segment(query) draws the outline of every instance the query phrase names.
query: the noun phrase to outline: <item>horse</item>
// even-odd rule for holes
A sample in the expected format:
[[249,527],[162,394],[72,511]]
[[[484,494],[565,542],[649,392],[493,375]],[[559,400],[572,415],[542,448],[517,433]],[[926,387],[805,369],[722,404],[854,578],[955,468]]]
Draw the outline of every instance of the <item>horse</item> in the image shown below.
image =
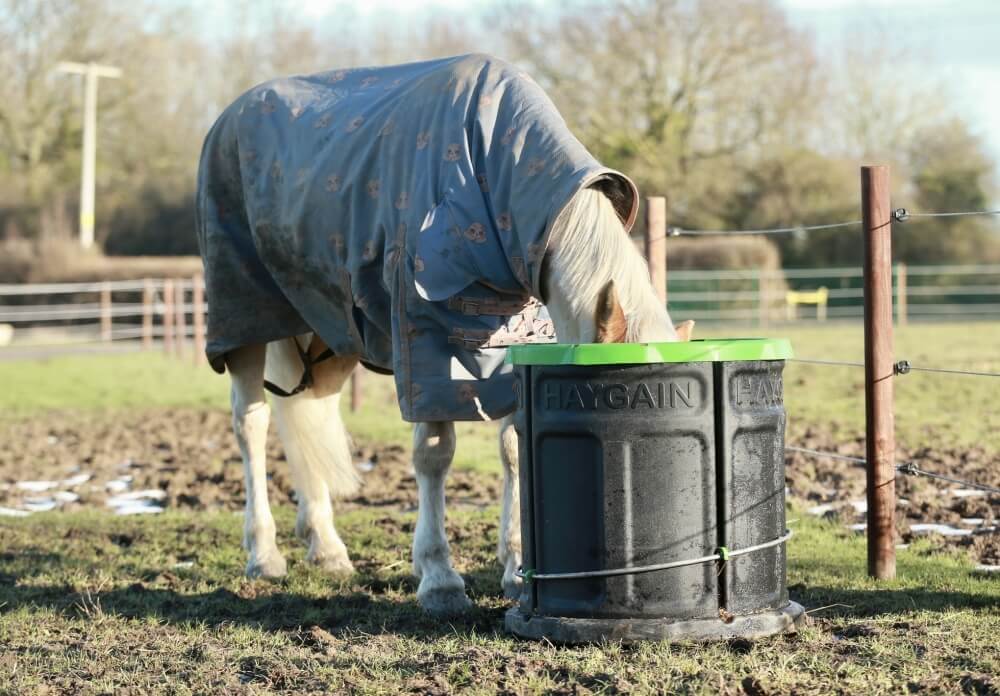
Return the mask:
[[[453,569],[445,527],[445,480],[455,452],[455,419],[498,420],[503,486],[497,555],[503,568],[502,589],[509,598],[519,595],[520,540],[517,433],[513,424],[512,375],[492,337],[506,331],[535,297],[544,304],[557,340],[564,343],[677,341],[689,338],[693,322],[675,327],[652,285],[645,262],[627,234],[637,209],[637,192],[626,176],[600,166],[573,136],[540,88],[526,74],[495,58],[479,54],[386,68],[339,71],[265,84],[245,94],[226,111],[207,136],[199,169],[198,230],[209,295],[209,361],[230,373],[233,427],[245,468],[246,508],[243,536],[248,577],[276,578],[287,574],[266,492],[265,442],[272,410],[291,470],[297,501],[296,535],[308,545],[306,560],[338,575],[354,569],[335,524],[332,500],[352,496],[361,484],[340,412],[340,395],[356,364],[395,373],[402,415],[413,423],[413,466],[420,500],[411,553],[419,604],[432,615],[454,615],[470,606],[462,577]],[[470,320],[477,329],[448,327],[451,333],[438,335],[427,317],[439,322]],[[518,326],[537,327],[537,312]],[[265,388],[282,395],[267,403]]]

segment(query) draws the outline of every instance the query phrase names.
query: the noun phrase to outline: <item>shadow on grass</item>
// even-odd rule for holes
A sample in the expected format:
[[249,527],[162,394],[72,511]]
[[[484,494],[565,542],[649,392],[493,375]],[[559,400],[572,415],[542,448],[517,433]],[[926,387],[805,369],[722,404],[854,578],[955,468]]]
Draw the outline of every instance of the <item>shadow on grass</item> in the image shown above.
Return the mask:
[[808,611],[826,608],[822,613],[823,617],[839,616],[849,618],[874,617],[882,615],[924,611],[936,612],[966,609],[1000,609],[1000,595],[992,593],[975,594],[970,592],[927,588],[883,589],[858,589],[816,585],[795,584],[788,588],[792,599],[804,605]]
[[[416,580],[404,574],[382,579],[359,575],[343,591],[320,595],[298,593],[285,582],[247,581],[235,590],[226,587],[200,593],[184,592],[182,578],[157,576],[152,582],[137,582],[117,589],[80,592],[65,584],[16,584],[15,577],[0,573],[0,614],[23,608],[48,608],[69,618],[91,618],[113,616],[136,619],[153,618],[173,624],[214,626],[243,625],[270,631],[283,631],[318,626],[335,635],[352,633],[393,634],[424,638],[491,634],[503,631],[503,614],[509,606],[492,590],[498,579],[498,568],[483,566],[466,575],[474,606],[466,613],[444,619],[427,616],[415,600]],[[1000,608],[1000,595],[930,589],[848,589],[825,586],[792,585],[790,595],[809,609],[828,608],[821,616],[855,618],[924,611]]]
[[[238,589],[222,588],[200,593],[183,591],[183,582],[168,582],[172,587],[149,586],[162,584],[162,574],[153,583],[136,582],[126,587],[80,592],[66,584],[17,584],[14,575],[0,573],[0,615],[23,608],[52,610],[68,618],[91,619],[110,616],[134,619],[151,618],[178,625],[228,626],[241,625],[268,631],[281,631],[318,626],[334,635],[359,632],[377,634],[389,633],[414,637],[433,638],[451,635],[490,634],[503,631],[503,615],[509,605],[499,600],[499,575],[496,567],[484,567],[466,575],[472,607],[461,615],[439,618],[426,615],[415,599],[416,579],[402,575],[389,578],[355,577],[342,591],[320,596],[296,592],[284,581],[244,581]],[[481,592],[486,585],[498,585],[497,593]]]

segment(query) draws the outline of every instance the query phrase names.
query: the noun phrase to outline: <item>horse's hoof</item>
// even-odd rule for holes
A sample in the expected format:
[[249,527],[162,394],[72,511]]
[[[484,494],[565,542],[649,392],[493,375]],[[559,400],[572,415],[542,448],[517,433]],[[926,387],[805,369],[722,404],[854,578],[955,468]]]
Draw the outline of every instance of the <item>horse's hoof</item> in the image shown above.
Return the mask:
[[275,579],[280,578],[285,576],[287,572],[287,565],[284,557],[277,553],[276,553],[257,559],[251,558],[248,562],[246,569],[246,576],[251,579],[256,578]]
[[446,588],[438,588],[418,594],[418,599],[422,608],[430,615],[436,617],[445,617],[454,616],[467,611],[472,607],[472,603],[465,594],[464,589]]
[[502,586],[504,595],[507,599],[518,600],[522,594],[523,580],[516,576],[512,576],[509,578],[505,577],[502,581]]
[[305,560],[315,565],[330,575],[339,576],[348,576],[354,573],[355,569],[348,557],[344,556],[312,556],[310,553]]

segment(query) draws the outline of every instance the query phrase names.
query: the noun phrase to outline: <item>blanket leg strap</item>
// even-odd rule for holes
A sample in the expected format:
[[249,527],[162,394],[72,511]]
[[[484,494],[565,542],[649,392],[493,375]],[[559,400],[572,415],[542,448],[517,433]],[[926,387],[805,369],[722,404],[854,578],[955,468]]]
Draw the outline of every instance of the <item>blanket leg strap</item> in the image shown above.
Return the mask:
[[328,348],[314,359],[309,356],[308,349],[303,349],[300,345],[297,339],[292,338],[293,342],[298,352],[303,365],[303,373],[299,383],[293,390],[287,391],[267,380],[264,380],[263,385],[266,390],[278,397],[290,397],[298,394],[312,386],[314,380],[312,370],[313,366],[322,361],[330,358],[334,356],[333,351]]

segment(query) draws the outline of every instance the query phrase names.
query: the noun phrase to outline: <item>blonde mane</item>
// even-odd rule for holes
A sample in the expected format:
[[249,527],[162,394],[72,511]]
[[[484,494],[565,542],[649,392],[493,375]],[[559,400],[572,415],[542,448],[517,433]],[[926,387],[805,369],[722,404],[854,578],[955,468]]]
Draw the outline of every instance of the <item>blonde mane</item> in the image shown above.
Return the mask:
[[[609,198],[596,189],[588,188],[578,192],[565,207],[554,224],[549,243],[550,262],[548,283],[561,297],[554,300],[567,306],[550,308],[558,327],[559,314],[567,313],[577,325],[592,320],[601,291],[613,280],[619,301],[628,321],[626,340],[633,343],[677,339],[665,305],[660,302],[651,283],[647,264],[629,237]],[[594,340],[591,335],[583,340]]]

